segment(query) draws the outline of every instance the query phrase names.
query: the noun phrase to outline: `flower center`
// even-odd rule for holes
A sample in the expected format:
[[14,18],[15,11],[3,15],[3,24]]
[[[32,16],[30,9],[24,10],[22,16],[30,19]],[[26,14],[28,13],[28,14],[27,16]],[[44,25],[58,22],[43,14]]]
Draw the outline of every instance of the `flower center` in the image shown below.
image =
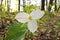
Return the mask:
[[33,17],[29,16],[29,20],[32,20],[32,18]]

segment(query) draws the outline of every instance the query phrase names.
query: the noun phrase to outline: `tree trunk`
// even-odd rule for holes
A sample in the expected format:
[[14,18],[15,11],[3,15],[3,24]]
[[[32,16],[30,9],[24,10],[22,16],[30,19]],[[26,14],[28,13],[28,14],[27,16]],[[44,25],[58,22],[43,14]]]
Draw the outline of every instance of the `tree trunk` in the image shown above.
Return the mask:
[[10,9],[10,1],[12,0],[7,0],[7,9],[8,13]]
[[55,0],[55,10],[57,10],[57,6],[56,3],[57,5],[57,0]]
[[50,0],[48,10],[51,11],[52,3],[53,5],[53,0]]
[[46,6],[48,2],[47,0],[46,0]]
[[1,8],[0,6],[0,12],[2,12],[2,4],[3,0],[0,0],[0,4]]
[[3,0],[0,0],[0,4],[2,5]]
[[20,0],[18,0],[18,11],[20,11]]
[[45,4],[45,0],[41,0],[41,10],[45,10],[45,6],[44,8]]
[[23,11],[25,11],[25,0],[23,0]]

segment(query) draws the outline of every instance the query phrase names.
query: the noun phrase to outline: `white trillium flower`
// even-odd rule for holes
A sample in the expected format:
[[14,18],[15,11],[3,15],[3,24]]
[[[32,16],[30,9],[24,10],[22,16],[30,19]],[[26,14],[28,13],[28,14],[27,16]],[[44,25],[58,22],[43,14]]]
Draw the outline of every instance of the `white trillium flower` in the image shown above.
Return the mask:
[[41,18],[42,16],[43,18],[44,12],[40,10],[36,10],[32,12],[31,11],[30,15],[24,12],[21,12],[17,14],[15,18],[18,22],[25,23],[27,22],[28,23],[27,26],[28,24],[28,29],[31,30],[29,31],[33,33],[37,30],[38,26],[36,20]]

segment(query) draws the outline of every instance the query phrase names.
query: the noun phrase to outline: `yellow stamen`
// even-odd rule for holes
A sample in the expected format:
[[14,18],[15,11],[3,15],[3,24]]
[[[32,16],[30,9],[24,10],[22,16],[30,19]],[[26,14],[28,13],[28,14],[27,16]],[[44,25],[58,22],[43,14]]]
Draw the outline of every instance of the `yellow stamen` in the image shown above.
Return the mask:
[[32,18],[33,17],[29,16],[29,20],[32,20]]

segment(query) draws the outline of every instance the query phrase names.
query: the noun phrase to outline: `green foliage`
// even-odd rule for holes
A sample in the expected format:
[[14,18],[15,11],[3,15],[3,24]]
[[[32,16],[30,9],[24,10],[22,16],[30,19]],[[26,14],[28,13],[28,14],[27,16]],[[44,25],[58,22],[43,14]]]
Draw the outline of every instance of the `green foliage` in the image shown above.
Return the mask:
[[24,10],[25,9],[24,11],[29,14],[34,10],[37,9],[39,9],[39,7],[34,5],[28,5],[30,6],[25,6]]
[[14,23],[9,27],[7,37],[6,36],[5,40],[22,40],[20,39],[24,38],[25,34],[27,31],[27,26],[25,22],[25,24],[21,24],[21,23],[16,22]]
[[[15,22],[11,24],[8,29],[7,37],[6,38],[4,38],[5,40],[20,40],[24,38],[27,31],[27,26],[26,23],[25,24],[21,24],[21,23]],[[39,28],[38,29],[43,29],[43,28],[46,29],[48,31],[48,33],[52,31],[52,28],[51,27],[53,27],[53,26],[50,26],[50,24],[48,24],[48,23],[52,22],[53,25],[53,21],[50,20],[54,18],[54,15],[55,13],[59,13],[60,14],[60,8],[58,10],[56,10],[57,12],[54,11],[54,12],[50,12],[47,10],[45,11],[45,14],[44,17],[39,20],[36,21],[40,23],[43,24],[42,26],[39,26]],[[0,17],[8,18],[8,19],[14,19],[15,16],[18,12],[10,12],[5,7],[4,5],[1,6],[0,4],[0,9],[3,9],[0,11]],[[33,10],[39,9],[39,7],[34,5],[29,5],[29,6],[26,5],[24,8],[24,10],[26,13],[30,14]],[[60,29],[60,19],[57,19],[57,21],[55,26],[55,28],[53,28],[53,32],[55,32],[56,33],[56,31],[58,31]],[[49,5],[51,7],[57,3],[53,3],[52,5]],[[27,33],[27,35],[29,35],[32,38],[31,34],[29,34]],[[49,25],[48,27],[47,24]],[[44,26],[44,25],[46,25]],[[4,20],[5,21],[5,20]],[[47,23],[47,24],[46,24]],[[26,37],[27,37],[27,36]]]
[[58,19],[56,24],[57,24],[55,29],[58,30],[60,29],[60,19]]

